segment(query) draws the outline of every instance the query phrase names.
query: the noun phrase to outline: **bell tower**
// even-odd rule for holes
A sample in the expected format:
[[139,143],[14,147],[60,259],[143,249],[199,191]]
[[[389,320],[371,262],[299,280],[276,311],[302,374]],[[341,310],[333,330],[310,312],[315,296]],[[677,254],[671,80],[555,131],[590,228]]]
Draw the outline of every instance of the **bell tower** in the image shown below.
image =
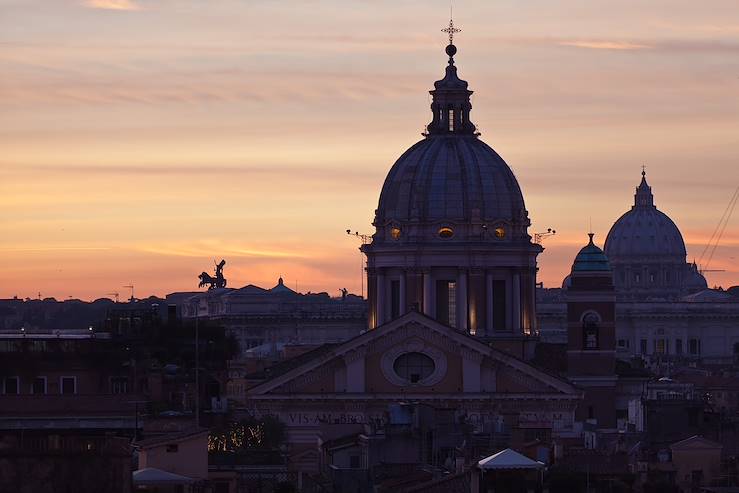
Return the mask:
[[578,407],[576,416],[579,421],[594,420],[599,428],[616,428],[615,399],[615,389],[617,378],[615,371],[616,352],[615,329],[615,291],[613,283],[613,274],[606,255],[593,241],[594,234],[590,232],[588,244],[580,250],[574,261],[570,275],[566,281],[567,320],[568,325],[567,374],[571,381],[585,390],[585,399]]

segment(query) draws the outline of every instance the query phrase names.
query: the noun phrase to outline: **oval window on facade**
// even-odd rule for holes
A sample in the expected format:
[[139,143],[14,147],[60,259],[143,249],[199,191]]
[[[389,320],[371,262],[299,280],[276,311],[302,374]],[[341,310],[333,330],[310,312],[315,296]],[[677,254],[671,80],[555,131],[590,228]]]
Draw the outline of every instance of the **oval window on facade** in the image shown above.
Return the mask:
[[451,238],[454,234],[454,232],[452,228],[448,227],[443,227],[439,229],[438,233],[439,237],[444,238]]
[[506,234],[506,231],[504,227],[500,226],[495,228],[494,233],[495,231],[495,236],[497,239],[501,239],[505,238]]
[[410,383],[417,383],[431,376],[435,369],[435,364],[432,358],[424,353],[416,352],[411,352],[400,355],[395,361],[393,365],[393,369],[398,376]]

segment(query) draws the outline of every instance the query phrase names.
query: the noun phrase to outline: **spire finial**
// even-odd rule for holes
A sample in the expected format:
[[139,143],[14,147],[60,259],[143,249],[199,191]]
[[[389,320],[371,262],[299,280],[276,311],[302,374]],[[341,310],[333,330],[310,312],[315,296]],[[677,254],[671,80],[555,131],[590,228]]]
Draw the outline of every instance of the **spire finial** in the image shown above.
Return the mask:
[[589,232],[588,234],[589,238],[589,244],[594,244],[593,240],[594,234],[593,232]]
[[642,165],[642,177],[645,177],[646,173],[646,165]]

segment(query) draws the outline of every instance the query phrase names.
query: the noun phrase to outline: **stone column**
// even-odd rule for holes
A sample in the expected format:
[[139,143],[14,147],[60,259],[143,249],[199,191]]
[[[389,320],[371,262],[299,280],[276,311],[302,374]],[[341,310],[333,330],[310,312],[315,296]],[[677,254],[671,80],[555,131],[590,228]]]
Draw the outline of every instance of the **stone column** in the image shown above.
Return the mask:
[[399,316],[404,315],[407,311],[406,283],[406,273],[403,269],[400,274],[399,283]]
[[516,272],[513,274],[512,285],[512,300],[513,304],[512,311],[512,328],[515,334],[521,332],[521,286],[520,273]]
[[490,271],[486,275],[486,335],[490,337],[493,333],[493,320],[494,316],[493,305],[493,275]]
[[367,304],[369,308],[368,319],[368,328],[373,329],[377,327],[377,287],[375,269],[367,269]]
[[436,318],[434,302],[433,297],[433,280],[430,271],[423,271],[423,313],[428,316],[432,318]]
[[378,269],[376,276],[377,290],[376,288],[377,310],[377,326],[381,325],[386,321],[385,310],[386,300],[385,277],[384,273]]
[[456,315],[456,328],[467,333],[468,327],[468,300],[467,277],[467,272],[464,270],[459,270],[457,275],[456,288],[456,300],[457,304]]

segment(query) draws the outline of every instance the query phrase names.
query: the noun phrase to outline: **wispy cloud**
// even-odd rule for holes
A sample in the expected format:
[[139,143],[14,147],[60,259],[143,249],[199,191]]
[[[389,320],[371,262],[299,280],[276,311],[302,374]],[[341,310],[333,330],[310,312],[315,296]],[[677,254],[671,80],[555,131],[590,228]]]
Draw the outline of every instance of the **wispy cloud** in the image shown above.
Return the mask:
[[122,10],[126,11],[141,10],[141,7],[132,0],[85,0],[84,5],[90,8],[110,10]]
[[645,44],[629,42],[598,40],[563,40],[558,43],[559,45],[590,49],[605,50],[638,50],[651,49],[652,46]]
[[143,245],[135,247],[135,250],[142,252],[161,255],[183,257],[207,257],[213,255],[214,251],[221,255],[231,257],[258,257],[291,259],[308,258],[309,256],[304,253],[283,251],[272,249],[246,248],[242,246],[229,244],[224,244],[220,242],[201,242],[199,243],[185,244],[179,243],[175,244]]
[[45,252],[74,251],[101,251],[110,250],[110,247],[82,246],[69,246],[51,245],[53,246],[13,247],[0,247],[0,252],[13,253]]

